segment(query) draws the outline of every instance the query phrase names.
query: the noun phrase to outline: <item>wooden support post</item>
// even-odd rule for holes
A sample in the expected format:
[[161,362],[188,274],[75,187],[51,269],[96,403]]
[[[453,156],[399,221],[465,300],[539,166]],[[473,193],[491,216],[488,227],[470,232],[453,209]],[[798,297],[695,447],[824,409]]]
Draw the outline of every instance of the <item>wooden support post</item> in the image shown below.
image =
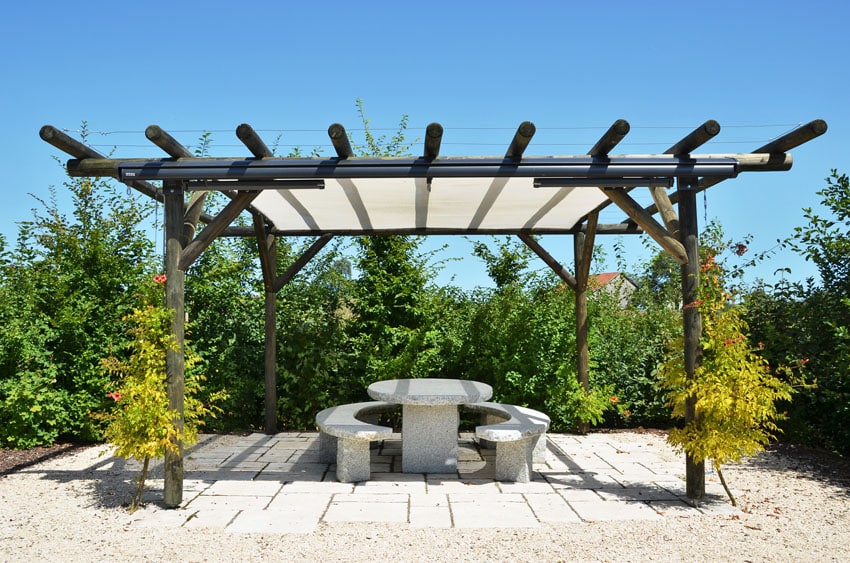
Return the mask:
[[[587,232],[579,232],[574,235],[574,248],[576,279],[575,296],[575,311],[577,362],[577,379],[586,394],[589,393],[589,347],[587,309],[587,295],[590,265],[595,237],[598,214],[594,212],[588,218]],[[580,433],[585,433],[589,431],[589,424],[581,422],[579,428]]]
[[[184,273],[178,267],[182,252],[184,191],[180,182],[165,182],[164,187],[164,203],[166,250],[165,263],[167,280],[166,285],[166,306],[173,310],[172,330],[176,344],[176,349],[167,351],[166,357],[167,393],[170,409],[176,412],[176,423],[179,429],[183,430],[184,386],[184,336],[185,332],[184,317]],[[183,493],[183,461],[182,444],[178,440],[175,451],[167,451],[165,455],[164,472],[164,504],[169,507],[176,507],[181,504]]]
[[[689,259],[681,267],[683,308],[684,362],[686,377],[692,379],[695,375],[695,371],[701,362],[701,354],[700,341],[702,333],[702,324],[699,309],[695,304],[698,298],[699,280],[698,226],[697,219],[698,215],[696,197],[698,183],[696,178],[680,179],[678,181],[678,201],[681,238]],[[686,454],[686,493],[688,498],[696,502],[705,495],[705,468],[703,459],[696,459]],[[698,422],[696,410],[696,398],[686,399],[685,423]]]
[[276,239],[274,235],[267,234],[262,220],[255,216],[254,225],[257,239],[264,285],[265,303],[264,381],[265,393],[265,413],[264,426],[266,434],[273,434],[277,432],[277,394],[276,390],[277,378],[276,349],[276,293],[275,280],[277,267],[276,244]]
[[[276,388],[277,380],[276,345],[276,294],[272,291],[265,291],[265,309],[264,376],[265,398],[264,404],[265,420],[264,428],[267,434],[275,434],[277,430],[277,392]],[[273,256],[276,252],[275,238],[271,235],[269,242],[271,246],[269,253]]]

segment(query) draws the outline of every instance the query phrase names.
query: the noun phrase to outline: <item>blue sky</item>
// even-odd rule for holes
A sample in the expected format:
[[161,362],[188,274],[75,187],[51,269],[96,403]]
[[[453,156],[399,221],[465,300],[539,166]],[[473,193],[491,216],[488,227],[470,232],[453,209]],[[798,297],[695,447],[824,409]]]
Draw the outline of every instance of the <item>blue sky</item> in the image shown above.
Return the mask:
[[[360,126],[354,100],[363,99],[373,127],[391,134],[403,114],[409,115],[408,139],[422,138],[426,124],[436,120],[445,127],[442,154],[502,155],[520,121],[533,120],[539,130],[526,154],[580,154],[586,152],[616,118],[628,119],[633,130],[615,152],[638,153],[662,152],[708,118],[719,121],[722,133],[698,152],[748,152],[797,125],[820,117],[830,124],[827,134],[791,152],[796,160],[790,172],[747,173],[712,188],[700,202],[702,219],[717,219],[731,239],[753,235],[752,250],[768,250],[803,222],[802,207],[819,207],[817,194],[832,167],[850,173],[847,144],[850,132],[850,45],[845,36],[850,4],[841,1],[701,2],[400,2],[171,2],[17,2],[6,8],[0,21],[2,150],[7,163],[0,214],[0,232],[14,245],[18,221],[26,220],[51,185],[62,191],[63,171],[50,157],[61,153],[37,137],[44,123],[75,131],[87,120],[93,146],[120,156],[162,156],[144,137],[144,127],[156,123],[190,146],[203,131],[213,131],[214,155],[246,156],[233,131],[247,121],[271,144],[277,139],[284,154],[289,146],[328,145],[326,130],[335,121],[354,131]],[[439,280],[467,287],[488,284],[485,271],[462,238],[435,238],[427,247],[450,243],[444,257],[464,258],[449,264]],[[776,269],[790,267],[792,280],[816,274],[812,266],[790,252],[781,252],[748,275],[776,282]],[[636,238],[599,237],[609,256],[619,239],[636,262],[648,256]],[[572,263],[572,237],[550,237],[543,244],[569,267]]]

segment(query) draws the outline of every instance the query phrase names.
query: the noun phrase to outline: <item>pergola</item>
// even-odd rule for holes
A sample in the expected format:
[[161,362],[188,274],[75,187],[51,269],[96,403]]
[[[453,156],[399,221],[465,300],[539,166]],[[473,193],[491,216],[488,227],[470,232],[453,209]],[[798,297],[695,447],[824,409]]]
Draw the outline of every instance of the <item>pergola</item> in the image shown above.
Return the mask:
[[[156,124],[146,128],[146,137],[168,154],[167,158],[110,159],[52,126],[41,127],[40,138],[74,157],[66,163],[69,175],[76,177],[112,177],[164,203],[166,251],[166,305],[174,310],[173,331],[180,348],[167,356],[169,406],[182,418],[184,391],[184,273],[204,250],[219,236],[251,236],[257,239],[265,290],[265,431],[276,432],[276,293],[336,235],[441,234],[514,234],[521,239],[575,291],[578,380],[588,389],[587,288],[593,247],[596,235],[647,233],[682,266],[682,304],[695,302],[699,283],[697,193],[746,171],[788,171],[793,163],[789,150],[827,132],[824,120],[814,120],[748,153],[694,155],[694,151],[719,133],[721,125],[710,119],[661,154],[629,155],[609,154],[631,129],[627,121],[618,119],[586,154],[565,156],[524,156],[536,128],[530,121],[520,124],[503,157],[440,157],[443,127],[434,122],[427,127],[421,156],[409,158],[356,158],[343,125],[333,124],[327,130],[337,155],[331,158],[281,158],[275,156],[251,126],[242,123],[235,131],[252,156],[233,158],[197,157]],[[683,307],[684,359],[686,372],[690,378],[700,361],[701,318],[697,307]],[[317,236],[304,255],[279,276],[275,256],[276,236]],[[183,454],[168,454],[165,460],[164,504],[175,507],[183,501]],[[564,268],[532,236],[540,234],[573,234],[575,269]],[[687,496],[696,500],[704,495],[704,461],[686,456]],[[215,214],[204,213],[205,195],[214,190],[230,198],[229,204]],[[625,214],[619,223],[599,223],[600,212],[612,203]],[[629,192],[636,189],[649,190],[653,203],[644,207]],[[230,226],[234,219],[246,210],[253,218],[253,227]],[[696,418],[695,400],[688,401],[686,420]],[[198,222],[205,225],[196,235]]]

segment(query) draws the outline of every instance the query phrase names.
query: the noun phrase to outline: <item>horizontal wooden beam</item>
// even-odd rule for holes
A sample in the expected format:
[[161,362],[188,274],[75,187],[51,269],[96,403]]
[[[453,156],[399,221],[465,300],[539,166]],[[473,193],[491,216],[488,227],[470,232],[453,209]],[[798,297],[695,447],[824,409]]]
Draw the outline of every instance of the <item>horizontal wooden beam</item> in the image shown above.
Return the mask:
[[687,257],[684,246],[675,238],[634,200],[623,189],[609,188],[601,190],[607,197],[618,206],[666,251],[681,264],[687,264]]
[[[791,169],[793,164],[793,156],[789,153],[772,154],[766,153],[743,153],[739,154],[691,155],[694,157],[716,157],[727,156],[735,158],[739,161],[739,170],[742,172],[751,172],[786,171]],[[723,181],[723,178],[712,178],[704,177],[699,180],[699,186],[697,191],[702,191]],[[659,210],[656,203],[644,209],[651,215],[656,214]],[[678,194],[675,192],[669,196],[670,203],[675,204],[678,202]]]

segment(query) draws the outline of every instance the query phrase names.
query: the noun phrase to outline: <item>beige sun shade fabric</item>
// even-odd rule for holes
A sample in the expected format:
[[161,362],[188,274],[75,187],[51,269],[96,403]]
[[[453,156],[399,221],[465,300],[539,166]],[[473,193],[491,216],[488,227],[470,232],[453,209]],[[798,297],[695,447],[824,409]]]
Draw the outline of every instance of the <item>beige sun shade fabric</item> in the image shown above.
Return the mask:
[[267,217],[279,232],[296,234],[330,232],[472,232],[516,231],[561,232],[569,230],[583,217],[607,199],[597,188],[533,188],[533,178],[434,178],[430,184],[423,178],[365,178],[361,179],[326,179],[324,189],[266,189],[253,201],[253,206]]

